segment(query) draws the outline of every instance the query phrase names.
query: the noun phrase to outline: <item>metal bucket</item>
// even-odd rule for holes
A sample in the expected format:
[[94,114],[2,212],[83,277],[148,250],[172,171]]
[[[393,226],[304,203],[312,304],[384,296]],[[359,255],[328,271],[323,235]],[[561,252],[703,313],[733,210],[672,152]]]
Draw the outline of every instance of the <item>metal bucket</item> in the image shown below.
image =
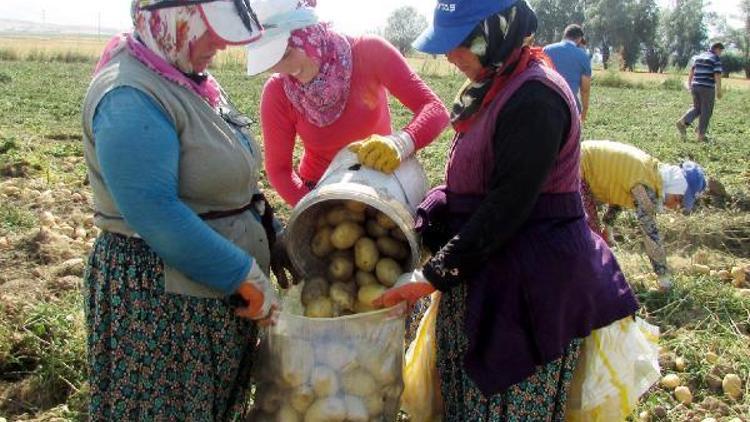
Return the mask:
[[335,157],[327,170],[318,183],[315,189],[302,198],[293,211],[287,226],[288,251],[292,262],[303,277],[324,273],[327,264],[312,253],[310,242],[315,233],[318,218],[332,207],[330,201],[350,200],[359,201],[380,211],[389,217],[404,234],[408,242],[411,254],[407,271],[416,268],[420,259],[420,250],[418,238],[414,230],[414,222],[417,207],[425,197],[428,188],[426,175],[422,167],[415,158],[404,161],[394,173],[389,175],[361,165],[354,153],[344,148]]

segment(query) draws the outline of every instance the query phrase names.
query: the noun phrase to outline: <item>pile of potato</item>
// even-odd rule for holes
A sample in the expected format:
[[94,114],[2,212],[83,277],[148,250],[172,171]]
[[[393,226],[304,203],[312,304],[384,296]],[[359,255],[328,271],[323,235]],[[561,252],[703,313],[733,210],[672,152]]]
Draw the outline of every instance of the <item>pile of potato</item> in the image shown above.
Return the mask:
[[280,323],[269,331],[265,361],[260,363],[257,375],[256,400],[252,421],[313,422],[338,422],[393,421],[398,413],[399,401],[403,388],[402,378],[403,318],[391,318],[387,314],[381,315],[375,314],[362,321],[344,319],[325,321],[321,324],[294,320]]
[[323,262],[326,272],[306,279],[301,296],[306,316],[314,318],[335,317],[371,311],[375,309],[371,303],[396,282],[397,278],[409,268],[410,248],[403,233],[388,216],[362,203],[354,201],[336,202],[318,218],[317,228],[310,242],[311,253]]

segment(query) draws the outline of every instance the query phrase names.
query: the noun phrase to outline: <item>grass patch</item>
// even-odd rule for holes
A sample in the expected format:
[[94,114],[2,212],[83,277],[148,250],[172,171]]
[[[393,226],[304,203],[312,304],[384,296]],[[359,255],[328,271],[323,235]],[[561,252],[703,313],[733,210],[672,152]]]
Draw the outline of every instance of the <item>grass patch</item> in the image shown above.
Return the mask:
[[645,83],[631,81],[624,78],[616,71],[610,70],[603,74],[598,76],[592,80],[592,85],[596,86],[613,88],[628,89],[645,89],[646,87]]
[[0,228],[10,232],[19,232],[34,227],[36,220],[34,216],[30,212],[20,209],[12,204],[8,204],[7,202],[0,203]]
[[59,403],[63,403],[72,395],[79,393],[86,378],[86,357],[83,315],[81,308],[81,297],[77,292],[64,297],[34,304],[13,318],[0,320],[0,325],[15,332],[10,344],[11,356],[0,362],[0,372],[6,382],[15,378],[24,379],[25,387],[11,392],[5,403],[0,405],[17,413],[21,410],[36,412],[54,407]]

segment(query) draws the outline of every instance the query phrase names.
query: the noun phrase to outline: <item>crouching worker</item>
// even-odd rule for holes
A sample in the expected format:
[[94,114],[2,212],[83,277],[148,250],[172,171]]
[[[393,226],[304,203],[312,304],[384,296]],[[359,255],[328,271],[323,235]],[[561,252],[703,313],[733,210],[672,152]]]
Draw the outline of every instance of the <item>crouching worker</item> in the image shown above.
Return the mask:
[[[700,166],[690,161],[683,162],[680,166],[665,164],[634,146],[610,141],[583,141],[582,146],[581,166],[582,174],[582,194],[586,208],[590,228],[611,244],[613,243],[612,226],[616,217],[623,208],[634,209],[641,228],[645,236],[644,244],[655,273],[659,278],[660,288],[668,290],[671,286],[671,280],[667,264],[665,250],[654,218],[657,211],[662,205],[672,209],[683,208],[686,213],[691,212],[697,197],[706,187],[704,172]],[[602,219],[603,226],[600,222],[597,210],[597,204],[605,204],[609,206]]]

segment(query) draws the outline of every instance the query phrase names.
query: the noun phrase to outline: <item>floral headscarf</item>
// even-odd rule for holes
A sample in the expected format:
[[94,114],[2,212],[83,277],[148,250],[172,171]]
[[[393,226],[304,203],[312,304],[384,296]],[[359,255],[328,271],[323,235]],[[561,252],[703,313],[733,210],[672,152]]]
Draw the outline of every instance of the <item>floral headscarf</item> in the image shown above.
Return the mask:
[[479,59],[484,69],[479,78],[474,81],[467,81],[459,93],[452,108],[451,120],[456,130],[463,133],[476,116],[476,113],[489,103],[512,76],[525,70],[531,59],[544,60],[542,50],[525,47],[526,42],[537,29],[537,17],[525,0],[520,0],[508,9],[486,18],[475,28],[462,45],[469,48]]
[[288,46],[302,49],[308,57],[317,62],[320,67],[318,75],[311,81],[305,84],[288,75],[283,75],[284,89],[287,97],[296,109],[311,123],[319,127],[324,127],[330,125],[340,117],[346,105],[351,84],[352,66],[352,57],[351,46],[347,38],[331,30],[328,24],[323,23],[292,31]]
[[195,75],[190,59],[190,51],[195,41],[207,31],[207,26],[197,6],[191,5],[150,10],[144,10],[140,8],[160,0],[133,0],[131,12],[134,28],[133,33],[116,35],[107,45],[95,69],[95,74],[102,68],[124,47],[136,58],[152,70],[164,78],[194,91],[214,107],[219,103],[220,89],[218,84],[210,74]]

